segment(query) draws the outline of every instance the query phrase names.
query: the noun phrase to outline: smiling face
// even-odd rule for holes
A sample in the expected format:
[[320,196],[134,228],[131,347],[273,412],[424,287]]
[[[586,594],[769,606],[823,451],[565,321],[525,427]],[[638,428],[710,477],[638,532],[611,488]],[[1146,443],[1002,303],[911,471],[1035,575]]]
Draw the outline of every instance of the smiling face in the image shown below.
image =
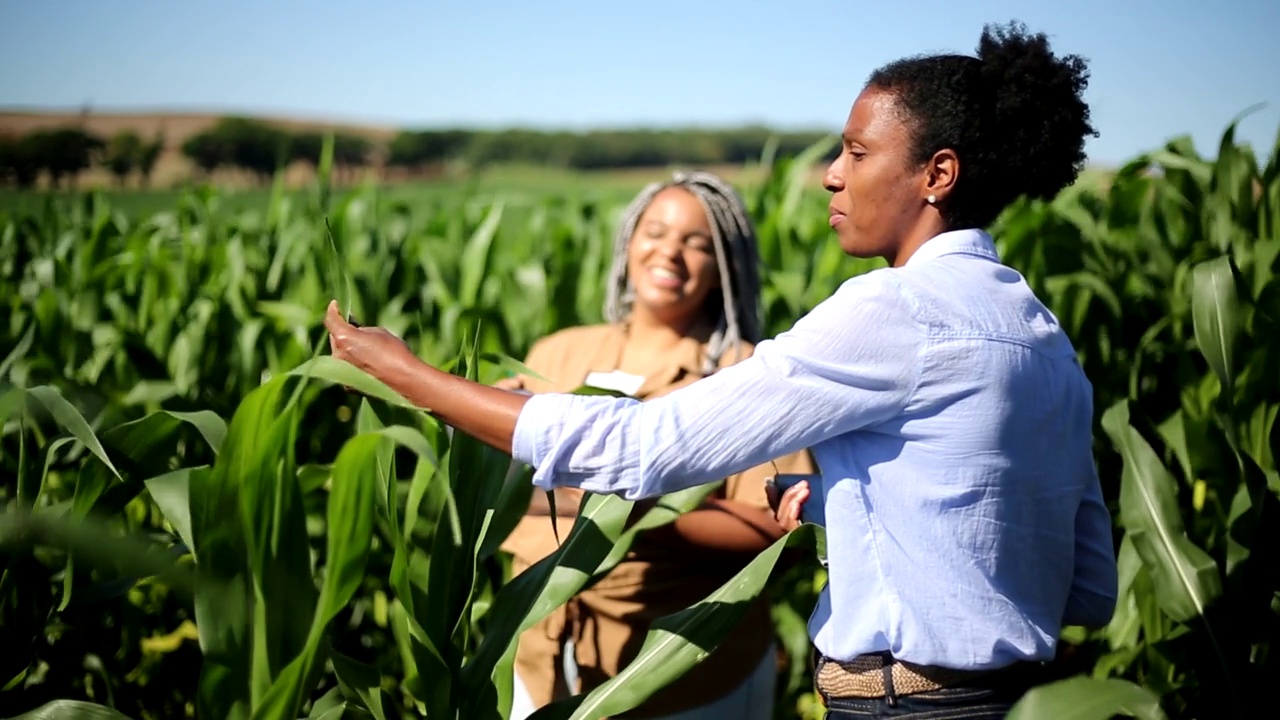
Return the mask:
[[917,247],[940,230],[938,215],[925,198],[932,193],[938,201],[946,195],[955,173],[954,153],[947,151],[939,154],[923,165],[911,160],[912,137],[905,115],[890,92],[871,86],[860,94],[853,106],[843,130],[841,153],[828,168],[822,184],[833,195],[829,206],[830,222],[844,251],[852,256],[865,258],[882,257],[892,264],[900,264]]
[[668,187],[657,193],[639,218],[628,246],[628,275],[635,292],[635,307],[675,327],[688,328],[703,311],[708,296],[721,285],[711,228],[704,208],[693,194],[681,187]]

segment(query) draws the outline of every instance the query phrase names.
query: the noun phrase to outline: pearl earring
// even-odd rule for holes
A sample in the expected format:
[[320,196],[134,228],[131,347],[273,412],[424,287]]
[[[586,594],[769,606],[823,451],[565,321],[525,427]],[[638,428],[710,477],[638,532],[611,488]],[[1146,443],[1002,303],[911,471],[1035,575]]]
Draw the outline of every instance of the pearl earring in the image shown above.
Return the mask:
[[936,203],[936,196],[932,194],[927,197],[927,202],[932,205]]

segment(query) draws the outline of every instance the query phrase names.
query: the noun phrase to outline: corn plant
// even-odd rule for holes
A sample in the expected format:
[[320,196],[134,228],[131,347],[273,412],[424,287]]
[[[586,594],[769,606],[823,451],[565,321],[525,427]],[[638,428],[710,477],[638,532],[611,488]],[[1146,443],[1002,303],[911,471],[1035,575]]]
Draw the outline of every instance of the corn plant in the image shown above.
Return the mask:
[[[1095,649],[1088,673],[1095,679],[1129,678],[1150,692],[1126,697],[1145,716],[1201,717],[1240,714],[1261,703],[1265,680],[1280,671],[1272,649],[1280,634],[1280,480],[1275,459],[1280,455],[1280,375],[1280,324],[1280,140],[1262,169],[1249,149],[1235,145],[1231,123],[1212,162],[1199,157],[1185,137],[1133,160],[1117,173],[1105,195],[1078,193],[1059,198],[1053,207],[1040,209],[1047,231],[1037,238],[1031,214],[1011,214],[1005,235],[1015,262],[1022,262],[1077,341],[1097,392],[1100,456],[1111,497],[1115,498],[1121,599],[1111,623],[1101,633],[1072,635]],[[1111,684],[1079,687],[1065,702],[1110,688],[1122,696],[1130,691]],[[1076,252],[1068,252],[1067,239],[1075,237]]]
[[[0,705],[49,713],[114,712],[129,717],[506,717],[514,637],[617,562],[638,530],[672,520],[710,488],[673,495],[641,516],[619,498],[587,496],[559,551],[513,580],[499,546],[532,493],[526,468],[434,421],[360,374],[323,356],[322,310],[334,294],[357,320],[397,331],[424,360],[486,383],[513,369],[535,339],[562,326],[599,321],[614,227],[627,193],[406,195],[369,186],[334,194],[323,173],[313,193],[288,193],[278,180],[262,212],[206,187],[182,192],[167,211],[131,217],[98,193],[56,199],[0,218],[0,469],[0,643],[20,651],[0,653]],[[1232,125],[1210,160],[1181,138],[1136,158],[1097,186],[1080,184],[1049,202],[1018,202],[992,228],[1005,261],[1022,272],[1068,330],[1096,392],[1095,452],[1115,524],[1122,597],[1113,621],[1103,630],[1068,628],[1047,684],[1027,695],[1016,717],[1202,716],[1239,713],[1278,669],[1271,649],[1280,625],[1277,522],[1277,323],[1280,318],[1280,143],[1265,164],[1234,141]],[[596,717],[632,708],[709,652],[733,618],[735,602],[771,587],[783,658],[777,702],[778,717],[820,717],[812,690],[804,619],[825,576],[817,564],[779,565],[784,546],[820,550],[821,529],[805,526],[770,548],[710,598],[654,625],[638,658],[607,686],[540,710],[539,718]],[[764,180],[742,189],[761,239],[767,336],[783,330],[850,276],[879,264],[845,257],[829,239],[822,194],[802,187],[821,145],[796,158],[764,158]]]
[[[296,462],[295,447],[306,384],[288,381],[318,378],[365,391],[387,409],[413,410],[378,382],[336,361],[320,358],[264,383],[245,398],[226,427],[208,415],[184,417],[161,411],[102,433],[112,447],[126,447],[140,457],[184,422],[212,439],[215,461],[138,482],[119,473],[107,448],[76,409],[48,386],[10,391],[34,399],[51,411],[56,422],[93,451],[94,462],[83,465],[76,489],[102,490],[87,479],[111,473],[123,484],[165,490],[153,494],[175,539],[195,564],[193,602],[202,660],[195,701],[197,716],[236,718],[318,717],[349,712],[385,719],[396,705],[383,691],[380,671],[331,647],[329,624],[352,598],[365,574],[376,518],[394,550],[389,580],[394,593],[390,615],[406,670],[402,687],[411,707],[429,718],[508,717],[511,702],[512,660],[516,636],[620,560],[637,532],[668,522],[699,503],[712,489],[710,485],[671,495],[631,524],[632,503],[610,496],[587,496],[560,550],[511,582],[486,585],[480,571],[523,512],[531,492],[526,473],[511,466],[510,459],[466,436],[453,434],[423,416],[419,427],[383,423],[368,398],[360,402],[355,435],[344,443],[331,466],[304,472]],[[698,661],[732,627],[748,600],[762,591],[783,547],[810,539],[812,528],[772,547],[709,599],[652,630],[649,642],[623,676],[587,695],[542,710],[543,717],[575,717],[629,710]],[[327,493],[324,557],[313,560],[304,507],[307,493]],[[93,556],[59,514],[48,509],[33,515],[58,517],[43,545],[65,545],[69,579],[77,557]],[[475,345],[453,367],[474,379],[480,356]],[[415,455],[410,476],[402,479],[396,471],[398,447]],[[313,698],[327,663],[331,665],[337,686]],[[86,705],[46,705],[44,712],[80,712]],[[127,548],[124,558],[149,558],[151,548]],[[23,506],[29,493],[23,462],[19,485]],[[98,564],[85,573],[102,583]],[[423,537],[414,533],[422,522],[432,527]],[[135,567],[170,569],[133,559]],[[21,422],[26,423],[26,404],[18,403]],[[409,486],[401,507],[400,485]]]

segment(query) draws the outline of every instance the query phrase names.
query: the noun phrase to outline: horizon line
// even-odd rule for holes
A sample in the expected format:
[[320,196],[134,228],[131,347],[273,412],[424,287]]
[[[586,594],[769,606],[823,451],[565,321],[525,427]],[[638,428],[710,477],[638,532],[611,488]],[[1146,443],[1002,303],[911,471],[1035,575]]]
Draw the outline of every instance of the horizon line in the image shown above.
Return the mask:
[[295,110],[226,106],[173,105],[96,105],[88,103],[80,106],[56,105],[0,104],[0,115],[61,115],[69,118],[101,116],[134,117],[153,115],[163,115],[179,117],[235,117],[323,125],[330,125],[386,131],[417,130],[486,130],[490,131],[529,130],[551,133],[562,132],[582,133],[603,131],[660,130],[680,131],[705,130],[765,129],[778,132],[799,133],[839,134],[835,127],[816,122],[807,124],[776,122],[754,119],[715,123],[686,120],[661,122],[652,120],[627,123],[554,123],[525,120],[487,121],[457,119],[448,121],[404,122],[340,114]]

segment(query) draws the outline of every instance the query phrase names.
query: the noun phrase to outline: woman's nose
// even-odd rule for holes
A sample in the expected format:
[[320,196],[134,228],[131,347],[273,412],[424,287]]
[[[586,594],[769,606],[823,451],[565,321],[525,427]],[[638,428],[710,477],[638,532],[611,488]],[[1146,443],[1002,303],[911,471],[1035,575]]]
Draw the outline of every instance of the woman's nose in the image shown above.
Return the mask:
[[664,257],[671,259],[677,258],[680,254],[682,245],[678,237],[671,235],[667,235],[663,237],[655,239],[651,241],[651,249]]
[[843,189],[844,185],[843,180],[835,170],[835,161],[828,166],[823,178],[823,187],[829,192],[835,193]]

